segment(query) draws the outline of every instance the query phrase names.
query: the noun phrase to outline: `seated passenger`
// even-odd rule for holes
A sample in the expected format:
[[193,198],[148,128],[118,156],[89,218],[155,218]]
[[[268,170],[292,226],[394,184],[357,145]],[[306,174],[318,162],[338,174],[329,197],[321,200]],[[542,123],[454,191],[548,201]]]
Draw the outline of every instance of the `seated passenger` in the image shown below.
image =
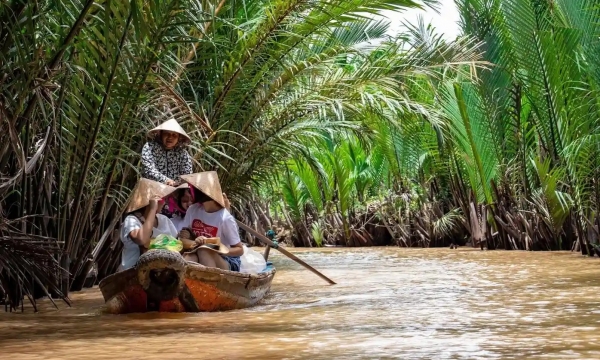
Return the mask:
[[120,239],[123,243],[122,258],[119,271],[125,270],[134,266],[142,253],[148,248],[151,239],[161,234],[177,237],[177,231],[170,219],[159,213],[164,205],[164,198],[172,193],[175,189],[169,186],[150,180],[142,178],[139,181],[131,196],[130,202],[126,210],[125,216],[121,228]]
[[179,233],[183,229],[183,221],[186,214],[187,210],[192,204],[192,198],[189,187],[187,183],[178,187],[178,189],[169,200],[169,208],[173,210],[173,214],[171,220]]
[[[222,192],[216,172],[212,171],[181,176],[188,183],[193,194],[194,204],[188,208],[183,223],[183,229],[180,233],[180,239],[183,243],[184,250],[190,250],[183,256],[189,261],[197,262],[205,266],[218,268],[233,271],[240,271],[241,257],[244,251],[238,232],[238,227],[234,218],[227,209],[228,201]],[[204,245],[206,238],[219,237],[221,242],[229,251],[220,251],[199,246]]]
[[[148,136],[151,140],[146,143],[142,149],[141,164],[142,166],[141,177],[152,180],[175,187],[181,184],[181,175],[192,173],[192,161],[191,157],[185,148],[191,141],[188,135],[175,119],[170,119],[148,132]],[[170,218],[172,216],[172,212],[167,205],[163,210],[162,213]]]

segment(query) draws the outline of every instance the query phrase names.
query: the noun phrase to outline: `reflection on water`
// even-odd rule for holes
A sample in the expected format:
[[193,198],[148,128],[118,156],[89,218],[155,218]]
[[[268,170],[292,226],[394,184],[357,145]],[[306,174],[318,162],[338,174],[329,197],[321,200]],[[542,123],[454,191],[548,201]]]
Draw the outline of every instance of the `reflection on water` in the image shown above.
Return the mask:
[[270,295],[256,308],[222,313],[106,315],[102,313],[102,298],[97,288],[73,294],[73,308],[61,304],[58,311],[44,303],[42,313],[0,314],[0,352],[18,360],[42,359],[335,359],[384,358],[415,359],[600,359],[600,298],[597,285],[600,278],[600,262],[569,253],[485,252],[471,250],[373,248],[353,249],[293,250],[298,255],[336,281],[339,285],[331,286],[273,250],[272,259],[278,269]]

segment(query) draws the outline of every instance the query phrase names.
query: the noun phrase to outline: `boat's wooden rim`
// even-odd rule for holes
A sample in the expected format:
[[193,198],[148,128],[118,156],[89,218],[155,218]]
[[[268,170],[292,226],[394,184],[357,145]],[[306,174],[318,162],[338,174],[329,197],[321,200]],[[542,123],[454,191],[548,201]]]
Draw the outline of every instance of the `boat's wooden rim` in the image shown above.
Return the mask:
[[137,272],[137,268],[131,268],[123,271],[117,272],[106,277],[99,282],[99,287],[102,293],[105,300],[109,300],[120,292],[125,288],[131,285],[138,284]]
[[198,263],[192,262],[187,262],[186,274],[196,272],[201,272],[214,274],[218,274],[230,276],[235,278],[246,279],[257,279],[255,280],[266,278],[270,276],[276,272],[274,267],[267,271],[256,274],[243,273],[220,269],[218,268],[207,267]]

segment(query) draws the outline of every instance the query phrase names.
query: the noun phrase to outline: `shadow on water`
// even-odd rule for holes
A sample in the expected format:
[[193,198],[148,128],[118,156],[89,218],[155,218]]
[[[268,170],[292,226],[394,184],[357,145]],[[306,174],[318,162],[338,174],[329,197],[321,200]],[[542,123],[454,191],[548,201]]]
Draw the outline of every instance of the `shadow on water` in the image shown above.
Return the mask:
[[331,286],[293,262],[276,253],[272,256],[278,270],[271,293],[260,305],[250,309],[220,313],[194,314],[137,314],[116,316],[102,313],[103,300],[97,288],[73,294],[73,308],[59,304],[59,310],[44,302],[41,313],[0,314],[0,350],[19,359],[203,359],[320,359],[389,358],[412,359],[562,359],[600,358],[600,304],[597,281],[600,271],[597,260],[582,258],[569,253],[483,252],[470,250],[371,248],[367,249],[293,249],[296,254],[339,283]]

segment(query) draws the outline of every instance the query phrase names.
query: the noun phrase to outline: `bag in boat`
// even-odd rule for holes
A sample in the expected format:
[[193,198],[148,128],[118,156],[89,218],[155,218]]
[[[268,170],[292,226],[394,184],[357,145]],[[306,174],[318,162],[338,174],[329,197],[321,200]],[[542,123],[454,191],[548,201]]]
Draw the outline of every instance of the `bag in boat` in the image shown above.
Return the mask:
[[163,234],[159,234],[155,239],[151,239],[150,243],[149,250],[163,249],[173,251],[179,253],[183,248],[183,243],[179,240],[171,236]]
[[254,250],[249,248],[245,245],[243,245],[244,253],[241,257],[240,272],[245,273],[256,274],[262,272],[266,267],[266,262],[264,258],[261,254]]

